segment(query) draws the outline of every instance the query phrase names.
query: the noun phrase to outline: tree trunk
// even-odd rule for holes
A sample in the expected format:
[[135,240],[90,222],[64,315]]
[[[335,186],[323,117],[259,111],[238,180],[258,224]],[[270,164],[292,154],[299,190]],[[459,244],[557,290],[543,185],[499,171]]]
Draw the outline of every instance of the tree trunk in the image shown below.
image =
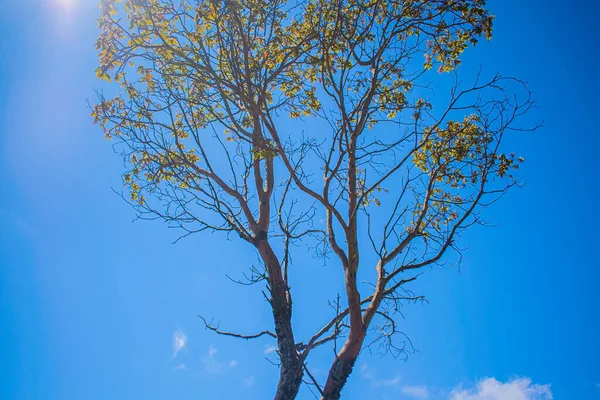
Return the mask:
[[271,303],[278,345],[278,351],[281,363],[280,370],[280,375],[274,400],[292,400],[296,398],[302,381],[303,371],[303,365],[300,359],[299,359],[291,324],[291,297],[287,296],[288,290],[287,285],[283,278],[280,264],[278,259],[266,239],[258,240],[257,247],[267,269],[271,294]]
[[[336,357],[330,369],[321,400],[339,400],[343,388],[354,367],[366,335],[366,327],[368,326],[363,323],[361,310],[360,297],[356,283],[356,272],[358,268],[358,247],[356,239],[349,240],[348,251],[350,257],[345,273],[346,288],[348,299],[350,319],[350,330],[349,335],[344,345]],[[356,224],[351,224],[350,228],[355,233]],[[356,234],[352,237],[356,238]]]
[[345,344],[336,357],[329,372],[327,380],[321,400],[339,400],[343,388],[354,367],[364,340],[365,332],[361,330],[354,335],[355,337],[351,334]]

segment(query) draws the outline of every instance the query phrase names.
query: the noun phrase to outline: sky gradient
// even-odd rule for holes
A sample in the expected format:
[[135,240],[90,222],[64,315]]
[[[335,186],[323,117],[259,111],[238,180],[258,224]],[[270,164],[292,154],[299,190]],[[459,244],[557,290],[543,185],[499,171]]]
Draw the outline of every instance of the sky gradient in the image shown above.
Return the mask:
[[[98,12],[95,0],[21,0],[2,2],[0,19],[0,349],[0,399],[16,400],[193,399],[266,399],[273,395],[278,370],[264,358],[273,359],[272,341],[240,342],[206,332],[196,314],[217,318],[225,327],[253,332],[270,326],[271,316],[259,290],[233,285],[224,274],[241,270],[256,259],[252,250],[237,241],[226,241],[221,235],[199,234],[172,245],[178,234],[160,222],[132,221],[136,215],[110,188],[121,189],[122,163],[90,118],[85,99],[94,99],[96,58],[94,47]],[[493,40],[465,52],[465,70],[483,68],[526,80],[539,101],[531,118],[545,123],[538,132],[512,135],[509,144],[527,160],[520,173],[526,187],[511,192],[485,214],[497,227],[472,229],[461,241],[467,247],[460,272],[456,268],[430,270],[417,287],[428,299],[430,304],[405,306],[402,328],[419,351],[406,362],[363,352],[344,394],[343,399],[481,399],[485,390],[505,395],[491,399],[508,400],[523,392],[532,397],[551,391],[555,399],[600,399],[600,274],[593,250],[600,240],[598,229],[598,115],[600,27],[596,21],[600,6],[586,2],[492,0],[488,6],[496,16]],[[297,329],[309,331],[320,324],[301,312],[295,319]],[[313,372],[322,378],[331,355],[323,353],[316,359]],[[299,399],[309,399],[313,396],[304,388]],[[297,291],[311,291],[307,279]]]

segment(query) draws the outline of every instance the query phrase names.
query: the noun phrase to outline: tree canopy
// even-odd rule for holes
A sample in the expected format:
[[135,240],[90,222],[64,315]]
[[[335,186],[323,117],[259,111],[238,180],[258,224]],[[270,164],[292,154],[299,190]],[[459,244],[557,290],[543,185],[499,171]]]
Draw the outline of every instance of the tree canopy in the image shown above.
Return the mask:
[[[161,218],[182,229],[184,235],[207,231],[236,234],[256,250],[262,264],[249,275],[249,283],[266,284],[274,327],[253,336],[224,331],[205,320],[206,327],[224,335],[247,338],[269,335],[277,339],[280,373],[275,399],[294,399],[304,379],[326,399],[338,399],[362,348],[370,342],[396,353],[406,351],[394,342],[397,331],[394,317],[399,303],[424,299],[405,288],[419,276],[421,268],[442,263],[449,252],[461,252],[456,242],[463,230],[482,221],[480,212],[518,182],[512,174],[523,160],[501,147],[506,132],[519,129],[518,119],[533,106],[533,98],[523,81],[497,75],[486,81],[479,73],[464,84],[457,75],[463,51],[492,35],[492,17],[482,0],[102,0],[97,45],[100,63],[96,76],[122,88],[113,98],[101,92],[91,114],[128,166],[123,176],[130,202],[142,216]],[[311,247],[318,256],[332,257],[334,266],[343,270],[345,293],[321,328],[308,338],[298,338],[292,326],[293,296],[289,274],[297,242]],[[342,344],[333,358],[326,382],[318,382],[307,368],[307,359],[314,348]],[[358,283],[361,274],[372,274],[374,281],[366,289]]]

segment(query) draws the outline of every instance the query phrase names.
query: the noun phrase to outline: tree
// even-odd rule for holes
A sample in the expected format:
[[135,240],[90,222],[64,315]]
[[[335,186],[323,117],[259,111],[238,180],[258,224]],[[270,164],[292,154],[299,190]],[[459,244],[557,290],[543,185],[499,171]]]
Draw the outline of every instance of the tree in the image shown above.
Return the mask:
[[[501,150],[502,138],[533,105],[531,94],[523,82],[498,75],[485,82],[479,73],[468,86],[460,81],[456,72],[463,51],[483,38],[491,39],[492,19],[483,0],[334,0],[102,0],[98,46],[100,62],[97,77],[118,83],[124,92],[110,99],[101,92],[91,114],[127,162],[123,180],[130,193],[130,201],[142,217],[161,218],[182,229],[185,235],[203,231],[234,233],[256,249],[262,268],[253,268],[248,283],[266,284],[275,329],[248,336],[222,330],[204,319],[207,328],[224,335],[248,339],[269,335],[277,339],[280,373],[275,399],[294,399],[304,379],[314,386],[324,399],[338,399],[361,351],[369,343],[377,343],[390,352],[407,351],[393,341],[397,331],[394,316],[400,303],[423,300],[405,288],[418,277],[422,268],[443,263],[451,252],[460,252],[456,241],[465,229],[481,222],[481,211],[518,183],[512,174],[523,160]],[[337,300],[331,320],[305,341],[298,340],[292,326],[293,297],[288,272],[297,243],[305,244],[343,270],[345,295]],[[336,346],[338,341],[344,343],[334,356],[326,382],[317,382],[307,368],[307,357],[319,346]],[[445,94],[434,96],[429,80],[455,77]],[[359,276],[373,274],[372,286],[360,286]]]

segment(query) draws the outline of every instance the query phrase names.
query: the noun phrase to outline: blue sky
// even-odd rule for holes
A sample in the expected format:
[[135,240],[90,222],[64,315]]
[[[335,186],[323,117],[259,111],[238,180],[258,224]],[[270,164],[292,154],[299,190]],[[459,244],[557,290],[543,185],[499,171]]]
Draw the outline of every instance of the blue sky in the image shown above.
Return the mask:
[[[273,358],[268,340],[247,343],[215,336],[204,330],[197,313],[218,318],[225,327],[255,331],[270,326],[269,311],[258,290],[232,285],[224,273],[240,271],[256,258],[250,248],[216,235],[197,235],[173,245],[178,233],[157,222],[133,221],[134,213],[110,188],[120,188],[121,161],[91,122],[85,102],[99,85],[94,76],[97,8],[93,0],[71,0],[69,7],[58,4],[66,0],[3,1],[0,16],[0,377],[0,398],[13,400],[242,398],[265,399],[273,394],[277,371],[265,358]],[[509,194],[489,211],[487,217],[498,224],[495,228],[475,228],[462,239],[467,247],[461,269],[430,270],[417,288],[428,296],[429,304],[405,307],[402,327],[419,351],[405,362],[363,353],[345,393],[345,399],[449,399],[453,390],[456,399],[481,399],[484,390],[505,394],[492,399],[513,399],[516,393],[540,393],[550,388],[555,399],[600,399],[600,305],[598,260],[593,251],[600,239],[598,231],[598,115],[600,27],[596,20],[600,6],[583,2],[495,0],[488,3],[496,18],[494,40],[466,52],[465,69],[483,67],[527,80],[539,99],[535,117],[546,125],[536,133],[513,135],[510,145],[528,160],[520,173],[527,186]],[[315,375],[323,374],[330,355],[323,353],[314,361]],[[300,312],[295,324],[307,332],[312,326],[307,313]],[[300,399],[313,397],[304,389]]]

